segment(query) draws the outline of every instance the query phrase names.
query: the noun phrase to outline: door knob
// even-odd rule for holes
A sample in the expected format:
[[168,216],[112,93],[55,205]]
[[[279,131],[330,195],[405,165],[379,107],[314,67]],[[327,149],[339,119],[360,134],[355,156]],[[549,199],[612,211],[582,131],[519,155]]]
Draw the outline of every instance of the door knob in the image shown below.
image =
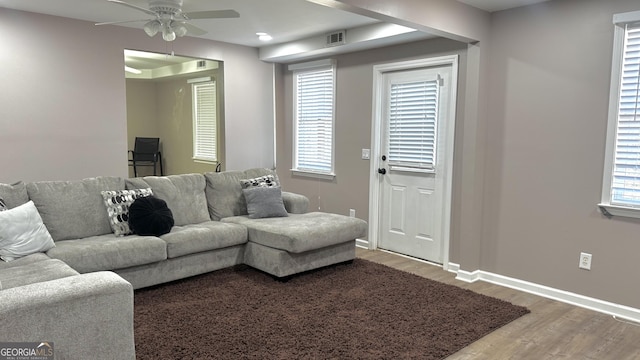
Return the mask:
[[378,171],[378,173],[383,175],[386,174],[386,169],[384,168],[379,168]]

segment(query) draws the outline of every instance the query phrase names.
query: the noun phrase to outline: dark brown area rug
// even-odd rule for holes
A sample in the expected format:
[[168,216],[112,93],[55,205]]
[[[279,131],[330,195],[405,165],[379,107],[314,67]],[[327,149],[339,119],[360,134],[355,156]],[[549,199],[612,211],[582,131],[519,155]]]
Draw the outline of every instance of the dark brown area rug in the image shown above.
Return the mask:
[[526,308],[460,288],[421,277],[357,258],[353,263],[334,266],[298,275],[285,283],[274,280],[271,276],[245,266],[238,266],[135,292],[135,339],[137,359],[396,359],[401,358],[442,359],[498,328],[529,312]]

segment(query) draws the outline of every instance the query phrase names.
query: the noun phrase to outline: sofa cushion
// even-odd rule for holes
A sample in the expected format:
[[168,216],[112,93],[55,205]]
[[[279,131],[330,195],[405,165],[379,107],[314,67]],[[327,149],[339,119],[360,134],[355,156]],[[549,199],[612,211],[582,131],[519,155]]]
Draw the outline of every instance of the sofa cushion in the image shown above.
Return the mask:
[[181,226],[182,225],[199,223],[211,220],[207,208],[207,200],[205,194],[205,177],[201,174],[182,174],[159,177],[155,176],[144,177],[142,182],[138,179],[131,179],[127,180],[127,188],[133,188],[134,186],[151,187],[155,197],[165,200],[174,217],[175,225]]
[[216,221],[209,221],[204,223],[173,227],[171,232],[160,237],[167,243],[167,258],[173,258],[194,253],[224,248],[236,245],[247,243],[247,228],[238,224],[224,223]]
[[48,230],[55,241],[81,238],[106,234],[110,234],[112,231],[102,197],[101,191],[124,189],[124,179],[117,177],[97,177],[76,181],[48,181],[28,183],[27,190],[29,197],[35,204]]
[[36,253],[22,257],[18,259],[8,262],[0,261],[0,271],[3,271],[5,269],[17,266],[27,265],[28,264],[32,264],[36,262],[52,259],[44,253],[38,252],[40,253]]
[[280,187],[255,187],[243,189],[243,193],[247,204],[248,217],[254,219],[258,218],[279,217],[284,217],[288,216],[287,212],[284,206]]
[[29,202],[8,210],[0,212],[0,258],[5,261],[11,261],[21,257],[35,253],[47,251],[55,246],[54,242],[43,222],[33,202]]
[[0,211],[4,211],[8,210],[8,208],[5,203],[3,199],[1,197],[0,199]]
[[250,179],[266,175],[273,175],[278,183],[277,177],[274,171],[266,168],[257,168],[244,171],[229,171],[217,173],[212,172],[208,172],[204,174],[206,181],[206,189],[205,191],[209,214],[212,220],[219,220],[226,217],[244,215],[248,214],[245,200],[242,191],[241,180]]
[[292,214],[288,217],[261,219],[251,219],[245,216],[230,217],[222,220],[224,222],[230,222],[245,225],[248,229],[248,235],[249,241],[273,248],[279,249],[294,253],[300,253],[342,243],[366,236],[367,230],[367,223],[360,219],[335,214],[318,212],[312,212],[303,214]]
[[115,237],[111,234],[96,236],[79,239],[60,241],[56,243],[56,247],[46,252],[49,257],[62,260],[74,269],[81,273],[106,270],[112,270],[153,263],[166,259],[166,243],[158,237],[146,237],[134,235],[123,237]]
[[226,171],[219,173],[208,172],[204,174],[206,181],[206,188],[205,192],[208,206],[209,215],[212,220],[219,220],[226,217],[242,215],[247,214],[246,204],[243,198],[240,180],[244,179],[244,173],[240,171]]
[[102,191],[101,194],[104,200],[108,215],[110,224],[113,231],[116,236],[121,236],[128,235],[133,233],[129,226],[129,208],[136,199],[153,195],[153,191],[149,188],[144,189],[123,190],[111,191]]
[[78,275],[79,273],[60,260],[53,259],[50,259],[25,265],[16,266],[0,271],[0,289],[6,289],[25,285],[47,281],[70,276]]
[[142,178],[128,178],[126,179],[125,180],[125,187],[127,190],[148,188],[151,186]]
[[29,198],[26,187],[26,184],[22,182],[18,182],[13,184],[6,184],[0,183],[0,198],[2,198],[7,208],[12,208],[23,204],[29,201]]

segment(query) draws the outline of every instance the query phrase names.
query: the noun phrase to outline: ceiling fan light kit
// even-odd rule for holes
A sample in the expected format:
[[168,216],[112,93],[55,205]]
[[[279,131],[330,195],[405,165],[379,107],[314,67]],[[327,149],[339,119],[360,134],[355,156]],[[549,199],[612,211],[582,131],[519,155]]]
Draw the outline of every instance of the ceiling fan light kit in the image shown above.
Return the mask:
[[117,24],[142,21],[146,21],[143,27],[146,34],[151,37],[155,36],[158,32],[162,32],[162,36],[165,41],[173,41],[178,37],[182,37],[188,34],[197,36],[205,34],[207,32],[187,22],[192,19],[231,18],[236,18],[240,16],[235,10],[217,10],[193,12],[187,14],[182,11],[183,0],[149,0],[149,4],[148,9],[119,0],[107,0],[107,1],[132,8],[156,17],[149,20],[141,20],[123,21],[99,23],[95,25]]
[[148,36],[152,37],[156,35],[159,31],[161,27],[160,21],[156,20],[151,20],[144,25],[144,30]]
[[188,30],[182,23],[171,20],[166,21],[160,20],[151,20],[144,25],[144,30],[147,35],[151,37],[155,36],[158,32],[162,32],[162,36],[165,41],[172,41],[176,39],[176,37],[181,37],[185,36],[188,32]]

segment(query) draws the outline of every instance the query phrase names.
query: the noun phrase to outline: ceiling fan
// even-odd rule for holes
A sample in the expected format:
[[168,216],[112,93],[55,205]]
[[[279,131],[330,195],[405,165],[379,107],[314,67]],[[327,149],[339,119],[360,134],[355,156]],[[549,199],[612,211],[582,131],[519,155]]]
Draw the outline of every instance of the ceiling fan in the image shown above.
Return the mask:
[[172,41],[179,37],[189,34],[197,36],[205,34],[206,31],[187,22],[190,20],[198,19],[231,18],[237,18],[241,15],[234,10],[217,10],[190,12],[186,13],[182,11],[183,0],[149,0],[149,4],[148,9],[119,0],[106,0],[113,3],[123,5],[141,11],[153,17],[149,19],[96,23],[96,25],[103,25],[145,21],[144,30],[150,37],[155,36],[159,31],[165,41]]

